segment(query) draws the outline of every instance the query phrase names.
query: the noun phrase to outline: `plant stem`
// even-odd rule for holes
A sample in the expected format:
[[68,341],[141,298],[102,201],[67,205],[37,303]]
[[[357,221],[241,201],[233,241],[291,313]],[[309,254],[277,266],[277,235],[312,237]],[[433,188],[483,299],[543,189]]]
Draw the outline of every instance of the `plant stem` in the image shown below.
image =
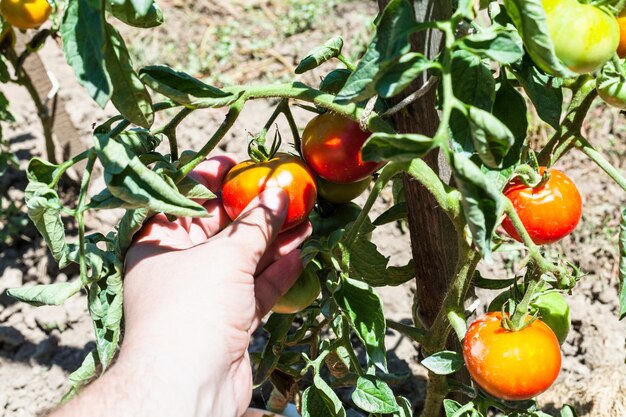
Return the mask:
[[286,102],[285,107],[283,112],[286,118],[290,128],[294,142],[294,148],[302,158],[301,151],[301,139],[300,135],[299,130],[296,123],[288,102]]
[[179,157],[178,146],[177,139],[176,130],[180,123],[190,114],[194,111],[194,109],[185,107],[178,113],[165,125],[153,133],[156,134],[163,133],[168,139],[170,147],[170,153],[172,161],[177,161]]
[[239,116],[246,102],[246,98],[242,97],[232,104],[224,120],[215,133],[191,161],[187,162],[179,171],[179,176],[174,180],[177,182],[188,175],[197,165],[203,161],[214,148],[218,145],[221,140],[228,132]]
[[563,156],[575,143],[577,137],[581,135],[581,129],[585,119],[592,104],[597,95],[595,87],[595,78],[590,75],[586,75],[580,77],[572,87],[574,94],[568,107],[567,113],[559,129],[538,155],[539,165],[551,166]]
[[344,55],[340,53],[337,57],[337,59],[343,63],[349,71],[353,72],[356,68],[356,65]]
[[80,277],[83,284],[87,284],[87,267],[86,260],[85,237],[85,229],[84,220],[85,202],[88,192],[88,188],[91,178],[91,176],[97,156],[96,152],[92,150],[89,154],[84,176],[83,176],[81,184],[79,198],[75,212],[75,218],[78,226],[79,238],[79,248],[80,254],[79,259]]
[[585,138],[578,137],[576,143],[576,147],[593,161],[626,192],[626,178],[599,153]]

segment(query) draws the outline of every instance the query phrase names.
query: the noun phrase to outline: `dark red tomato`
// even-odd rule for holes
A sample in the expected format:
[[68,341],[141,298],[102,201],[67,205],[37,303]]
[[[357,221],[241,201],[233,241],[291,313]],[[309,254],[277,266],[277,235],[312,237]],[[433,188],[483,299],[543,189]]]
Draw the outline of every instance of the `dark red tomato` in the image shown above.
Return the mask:
[[362,131],[358,124],[342,116],[328,112],[312,119],[305,128],[302,138],[302,154],[309,167],[321,178],[336,183],[353,183],[364,179],[373,174],[383,164],[375,162],[364,162],[361,153],[361,148],[371,133]]
[[[582,202],[580,194],[574,182],[561,171],[550,169],[550,178],[546,183],[536,188],[527,186],[517,178],[510,182],[504,189],[504,194],[512,203],[523,224],[534,242],[538,244],[547,244],[556,242],[571,233],[576,227],[582,215]],[[521,241],[520,237],[507,215],[502,224],[507,233],[516,240]],[[539,171],[542,175],[546,168],[541,167]]]
[[506,400],[525,400],[535,397],[550,387],[556,379],[560,371],[561,363],[561,354],[558,340],[550,328],[540,320],[536,320],[524,329],[514,332],[506,330],[501,326],[502,314],[494,311],[480,317],[470,325],[463,341],[463,353],[466,366],[474,381],[484,390],[495,397]]
[[317,197],[317,189],[314,176],[300,158],[288,154],[278,153],[274,158],[265,162],[256,162],[249,160],[238,164],[230,170],[225,179],[222,190],[222,203],[229,217],[234,220],[253,199],[267,188],[279,187],[285,190],[289,197],[289,206],[287,216],[281,231],[287,230],[296,226],[306,220],[314,205]]

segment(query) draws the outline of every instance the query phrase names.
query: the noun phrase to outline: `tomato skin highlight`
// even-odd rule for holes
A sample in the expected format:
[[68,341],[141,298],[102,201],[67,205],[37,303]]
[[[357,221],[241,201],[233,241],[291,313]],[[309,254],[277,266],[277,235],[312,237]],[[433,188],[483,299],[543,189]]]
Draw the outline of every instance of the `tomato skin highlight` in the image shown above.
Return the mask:
[[352,183],[347,183],[343,184],[330,182],[320,178],[317,179],[318,191],[319,196],[323,198],[327,201],[336,204],[344,204],[350,202],[361,195],[368,187],[372,181],[371,177],[368,177],[363,180]]
[[339,115],[327,112],[312,119],[307,125],[303,133],[301,142],[302,154],[309,167],[320,177],[328,181],[341,184],[352,183],[363,180],[372,174],[384,164],[376,162],[364,162],[361,153],[362,146],[369,137],[371,133],[362,131],[359,124]]
[[5,19],[13,26],[24,30],[39,27],[48,19],[53,9],[46,0],[0,0],[0,12]]
[[289,204],[287,216],[281,230],[286,231],[304,222],[313,208],[317,197],[317,187],[313,175],[301,159],[294,156],[278,152],[275,157],[265,162],[256,162],[249,160],[240,163],[231,169],[225,178],[222,190],[222,203],[226,212],[232,220],[236,219],[250,202],[264,190],[270,188],[281,188],[288,194]]
[[277,302],[272,309],[273,312],[281,314],[294,314],[302,311],[311,305],[317,298],[321,292],[321,287],[319,279],[316,273],[318,268],[311,262],[305,269],[301,275],[291,288]]
[[560,2],[544,1],[544,7],[546,11],[548,31],[552,40],[556,56],[573,71],[581,74],[594,72],[611,59],[618,47],[620,39],[620,28],[614,16],[604,10],[589,4],[583,4],[575,0],[561,0]]
[[[582,215],[582,199],[574,182],[562,172],[555,169],[550,169],[550,178],[546,183],[534,189],[524,184],[517,177],[508,183],[504,189],[503,193],[512,203],[514,208],[534,243],[539,245],[553,243],[563,238],[572,232],[577,226]],[[513,238],[521,242],[522,240],[508,216],[502,222],[503,229]],[[545,167],[540,167],[539,173],[544,174]]]
[[483,390],[500,399],[514,401],[527,400],[540,394],[549,388],[557,378],[561,368],[561,353],[558,341],[551,329],[538,319],[527,327],[517,332],[511,332],[501,327],[502,314],[498,312],[484,314],[471,324],[463,341],[463,353],[467,369],[474,380]]

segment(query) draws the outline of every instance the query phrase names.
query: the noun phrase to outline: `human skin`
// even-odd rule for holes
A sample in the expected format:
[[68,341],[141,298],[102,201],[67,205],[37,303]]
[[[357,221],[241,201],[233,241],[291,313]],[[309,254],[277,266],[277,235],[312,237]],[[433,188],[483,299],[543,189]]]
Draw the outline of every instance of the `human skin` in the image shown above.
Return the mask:
[[[203,219],[180,219],[172,223],[163,215],[156,215],[144,226],[127,254],[124,293],[125,333],[118,360],[112,368],[65,406],[53,413],[52,417],[103,416],[210,416],[231,417],[242,416],[249,404],[252,392],[252,368],[247,350],[250,336],[281,295],[285,294],[303,270],[298,247],[311,234],[311,224],[307,222],[282,234],[278,234],[287,214],[288,198],[281,189],[268,189],[253,201],[232,224],[217,198],[203,203],[211,217]],[[225,175],[236,162],[233,157],[225,155],[205,161],[191,175],[214,192],[219,191]]]

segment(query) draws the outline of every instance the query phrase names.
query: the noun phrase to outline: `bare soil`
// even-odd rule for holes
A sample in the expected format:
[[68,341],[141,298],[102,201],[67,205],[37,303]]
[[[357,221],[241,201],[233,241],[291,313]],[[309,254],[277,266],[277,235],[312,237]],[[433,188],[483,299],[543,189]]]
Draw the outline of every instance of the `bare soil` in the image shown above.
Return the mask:
[[[367,23],[375,13],[374,2],[329,2],[328,6],[317,6],[309,13],[321,13],[311,24],[286,18],[296,2],[252,0],[201,2],[169,0],[160,2],[165,12],[166,25],[151,31],[123,30],[139,63],[165,63],[207,78],[216,84],[286,80],[305,52],[335,34],[344,35],[349,54],[358,54],[368,33]],[[626,194],[582,155],[573,152],[558,165],[579,185],[585,201],[583,219],[579,227],[570,237],[547,249],[552,255],[564,254],[587,273],[573,294],[567,297],[572,309],[573,328],[563,348],[564,362],[558,382],[538,399],[539,404],[552,414],[563,403],[573,404],[581,416],[626,417],[626,323],[617,320],[618,251],[619,213],[626,200]],[[42,415],[55,406],[69,387],[67,376],[78,367],[94,342],[84,294],[76,296],[60,307],[30,307],[0,295],[0,416],[28,417]],[[33,226],[27,226],[17,236],[0,246],[0,294],[7,288],[75,279],[78,271],[74,269],[59,271]],[[76,82],[56,44],[49,42],[39,54],[61,83],[60,95],[85,144],[89,147],[91,127],[114,113],[113,108],[99,109]],[[2,86],[2,91],[9,96],[18,123],[4,127],[11,149],[18,154],[22,170],[30,157],[42,154],[43,140],[36,115],[27,95],[19,88]],[[626,127],[623,116],[603,106],[597,106],[588,120],[587,130],[591,141],[618,167],[625,169]],[[423,400],[426,384],[426,372],[418,363],[418,347],[398,334],[389,331],[387,342],[391,367],[394,372],[407,372],[412,375],[396,388],[417,405]],[[273,103],[260,101],[247,104],[245,112],[220,147],[219,152],[232,152],[244,159],[248,134],[258,132],[271,112]],[[223,110],[196,112],[181,125],[179,136],[182,148],[198,149],[208,138],[224,116]],[[374,241],[395,265],[406,263],[410,256],[409,237],[399,225],[388,225],[375,231]],[[412,282],[400,287],[380,289],[387,317],[397,321],[410,320],[413,294]],[[10,169],[0,180],[1,210],[7,210],[7,200],[22,201],[26,180],[22,172]],[[480,266],[486,276],[511,277],[521,257],[518,246],[503,254],[492,264]],[[88,221],[91,228],[106,232],[115,225],[120,213],[107,211],[91,216]],[[374,212],[380,212],[391,204],[391,192],[386,190]],[[270,391],[265,388],[255,392],[254,404],[262,407]],[[314,84],[332,65],[307,75],[303,80]],[[478,291],[481,312],[495,292]],[[252,351],[262,348],[264,334],[259,330],[251,343]],[[296,110],[297,122],[301,128],[311,116],[304,111]],[[100,178],[92,186],[94,193],[104,186]]]

